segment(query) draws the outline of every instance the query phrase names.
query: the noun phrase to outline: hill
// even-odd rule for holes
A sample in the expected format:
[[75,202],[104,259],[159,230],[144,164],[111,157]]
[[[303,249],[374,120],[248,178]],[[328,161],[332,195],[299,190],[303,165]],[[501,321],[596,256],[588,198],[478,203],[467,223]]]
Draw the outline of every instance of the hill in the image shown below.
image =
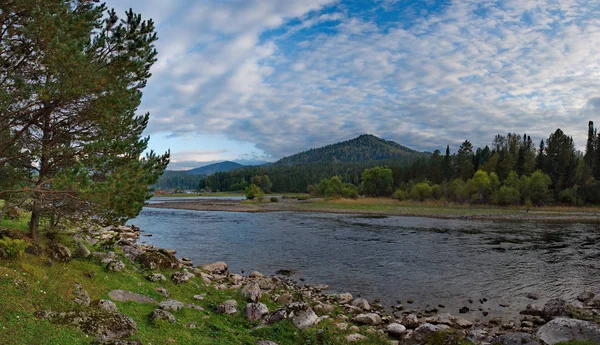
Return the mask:
[[312,149],[280,159],[276,164],[290,165],[307,163],[326,162],[354,162],[375,161],[408,158],[412,157],[423,156],[424,154],[401,145],[395,142],[382,139],[373,135],[365,134],[356,138],[318,148]]
[[192,169],[187,171],[188,174],[195,175],[209,175],[213,174],[217,172],[226,172],[243,167],[243,165],[230,161],[225,161],[223,162],[215,163]]

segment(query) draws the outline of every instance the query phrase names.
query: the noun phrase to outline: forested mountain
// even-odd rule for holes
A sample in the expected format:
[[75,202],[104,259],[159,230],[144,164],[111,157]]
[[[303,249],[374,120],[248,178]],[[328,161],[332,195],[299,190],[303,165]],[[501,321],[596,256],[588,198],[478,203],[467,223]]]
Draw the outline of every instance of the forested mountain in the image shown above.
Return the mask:
[[365,134],[350,140],[329,145],[319,148],[315,148],[283,158],[274,164],[291,165],[305,163],[338,162],[360,162],[410,158],[416,158],[427,155],[413,150],[391,141],[381,139],[373,135]]
[[316,184],[322,179],[337,175],[341,177],[345,182],[360,184],[361,174],[365,169],[377,166],[387,166],[402,167],[421,159],[428,159],[430,154],[416,151],[393,142],[381,139],[372,135],[362,135],[354,139],[310,150],[287,157],[281,159],[275,163],[261,166],[247,167],[228,172],[216,173],[201,180],[199,187],[222,191],[230,189],[232,185],[238,185],[245,181],[249,184],[251,177],[268,175],[272,183],[272,192],[306,192],[308,185]]
[[217,172],[226,172],[243,167],[243,165],[230,161],[221,162],[207,165],[201,167],[192,169],[187,171],[188,174],[197,175],[210,175]]

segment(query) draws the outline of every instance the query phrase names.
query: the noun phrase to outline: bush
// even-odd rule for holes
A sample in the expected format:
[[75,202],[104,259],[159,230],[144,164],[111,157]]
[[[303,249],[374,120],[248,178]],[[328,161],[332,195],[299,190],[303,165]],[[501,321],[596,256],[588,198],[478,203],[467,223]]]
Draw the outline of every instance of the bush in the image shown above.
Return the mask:
[[442,196],[442,190],[440,185],[436,184],[431,187],[432,195],[436,200],[439,200]]
[[498,204],[501,205],[516,205],[519,203],[520,199],[520,194],[518,190],[516,188],[508,186],[502,186],[499,191],[498,194]]
[[264,195],[263,191],[257,186],[258,185],[253,184],[248,187],[247,187],[245,191],[245,195],[248,200],[251,200],[258,197],[260,200]]
[[407,198],[406,196],[406,192],[403,190],[399,189],[395,191],[392,196],[392,199],[395,199],[401,201],[405,200]]
[[24,253],[26,248],[28,247],[28,243],[26,241],[18,239],[12,239],[8,237],[3,237],[0,241],[0,247],[4,252],[8,258],[18,258],[22,257]]
[[298,196],[297,199],[297,200],[301,201],[305,201],[310,199],[310,196],[300,195],[302,196]]
[[279,202],[279,198],[275,197],[270,197],[270,202]]
[[343,198],[352,199],[357,199],[359,195],[358,192],[358,188],[354,185],[349,183],[345,183],[342,188],[341,194]]
[[411,197],[416,200],[421,201],[421,202],[430,197],[431,197],[432,193],[432,189],[429,185],[429,184],[425,182],[421,182],[413,186],[411,190]]

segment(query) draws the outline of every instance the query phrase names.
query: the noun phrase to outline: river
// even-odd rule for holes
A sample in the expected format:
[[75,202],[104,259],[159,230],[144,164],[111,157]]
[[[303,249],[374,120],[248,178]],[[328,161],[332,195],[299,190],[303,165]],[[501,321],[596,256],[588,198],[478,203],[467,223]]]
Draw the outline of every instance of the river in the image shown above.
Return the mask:
[[[249,274],[253,269],[269,275],[280,269],[292,269],[298,271],[292,278],[309,283],[324,283],[330,285],[330,292],[348,292],[371,300],[377,298],[388,307],[400,301],[406,309],[432,307],[458,315],[458,309],[465,306],[471,309],[464,317],[484,320],[483,311],[490,311],[490,316],[516,317],[526,304],[533,302],[539,306],[552,297],[573,298],[584,290],[597,291],[600,287],[600,226],[591,224],[553,224],[530,222],[499,222],[388,216],[378,217],[320,213],[248,213],[144,208],[140,215],[130,222],[153,236],[140,238],[141,242],[178,250],[178,257],[189,257],[197,264],[224,260],[232,272]],[[529,293],[540,295],[540,300],[532,301],[525,296]],[[414,305],[406,304],[409,299],[415,300]]]

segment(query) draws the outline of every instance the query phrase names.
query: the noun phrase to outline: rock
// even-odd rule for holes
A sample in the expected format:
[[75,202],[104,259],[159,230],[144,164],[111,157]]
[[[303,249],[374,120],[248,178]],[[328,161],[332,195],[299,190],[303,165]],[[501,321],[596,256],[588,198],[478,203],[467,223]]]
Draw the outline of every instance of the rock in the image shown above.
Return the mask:
[[319,291],[325,290],[329,290],[329,285],[325,284],[317,284],[314,286],[314,290],[315,289]]
[[238,303],[234,300],[228,300],[216,306],[216,313],[229,315],[234,314],[238,312],[237,307]]
[[408,314],[402,319],[401,324],[410,329],[414,329],[418,328],[421,324],[416,315],[412,314]]
[[443,324],[448,325],[450,326],[454,324],[453,319],[453,317],[448,313],[442,313],[424,319],[424,322],[432,324]]
[[297,271],[293,269],[280,269],[275,272],[275,274],[280,275],[286,276],[290,276],[296,273]]
[[163,249],[157,250],[148,250],[138,255],[136,259],[144,269],[148,269],[152,270],[159,269],[178,269],[180,266],[178,259],[173,255],[167,251]]
[[534,327],[534,323],[532,321],[528,321],[524,320],[520,322],[522,323],[520,324],[522,328],[532,328]]
[[90,297],[87,291],[83,288],[81,284],[77,283],[75,283],[72,294],[72,301],[77,304],[87,307],[90,306]]
[[124,290],[113,290],[108,293],[109,298],[115,301],[123,302],[132,301],[140,303],[156,303],[156,300],[154,298],[140,294]]
[[583,292],[577,296],[577,300],[583,303],[588,303],[593,300],[593,299],[595,296],[595,294],[591,292],[587,291]]
[[294,326],[299,329],[306,329],[311,327],[318,323],[319,319],[318,317],[311,308],[307,308],[303,310],[295,310],[291,316],[291,320]]
[[286,292],[278,297],[277,297],[275,301],[280,304],[282,305],[286,305],[292,302],[293,300],[293,296],[289,293]]
[[317,313],[321,315],[325,314],[329,314],[335,310],[333,309],[335,309],[333,305],[325,303],[319,303],[313,307],[313,310]]
[[467,307],[465,306],[459,309],[459,313],[463,314],[469,312],[470,309]]
[[490,325],[495,325],[497,326],[501,324],[503,320],[502,321],[502,317],[496,317],[489,320],[489,322]]
[[487,339],[488,335],[488,331],[479,329],[477,330],[470,330],[465,338],[473,343],[479,343],[483,342]]
[[267,324],[271,325],[281,321],[287,318],[287,311],[284,309],[280,309],[270,315],[268,319]]
[[98,308],[103,309],[107,311],[117,312],[119,310],[118,309],[115,303],[109,300],[100,299],[96,304]]
[[170,299],[167,300],[159,303],[159,308],[164,310],[171,311],[178,311],[184,307],[183,303],[176,300]]
[[243,297],[248,299],[251,301],[257,303],[260,298],[262,294],[261,295],[261,290],[258,283],[254,282],[248,284],[243,288],[242,288],[240,292],[242,296]]
[[70,249],[64,245],[60,243],[53,243],[48,246],[47,251],[48,256],[52,259],[56,261],[64,262],[68,262],[71,261],[72,255]]
[[265,315],[269,313],[267,306],[261,303],[248,303],[244,309],[244,314],[249,321],[254,322],[261,320]]
[[256,345],[278,345],[278,344],[272,341],[269,341],[261,340],[256,342]]
[[215,263],[204,264],[200,266],[202,269],[210,273],[215,274],[221,274],[227,271],[228,265],[224,262],[213,262]]
[[473,326],[473,323],[470,321],[464,318],[460,317],[453,317],[453,322],[455,327],[462,328],[469,328]]
[[406,327],[398,323],[391,323],[386,327],[386,331],[390,336],[395,337],[399,337],[403,335],[406,331]]
[[580,320],[560,317],[549,322],[540,328],[537,333],[538,338],[546,344],[551,345],[561,342],[566,342],[575,340],[588,341],[596,344],[600,343],[600,325],[589,321]]
[[526,294],[526,297],[533,300],[537,300],[539,299],[539,295],[535,293],[534,293],[531,292]]
[[202,307],[197,305],[191,304],[184,304],[184,307],[189,309],[193,309],[201,311],[202,311],[206,310]]
[[354,299],[351,304],[351,305],[367,311],[371,309],[371,307],[367,300],[362,298],[357,298],[359,299]]
[[204,300],[206,296],[206,294],[202,294],[198,295],[194,295],[193,298],[194,299],[200,301]]
[[116,340],[113,339],[109,340],[96,340],[91,344],[96,345],[143,345],[140,341],[136,340]]
[[567,309],[567,303],[563,299],[557,298],[549,301],[545,304],[542,310],[542,317],[547,320],[550,320],[555,317],[566,316],[570,315]]
[[176,318],[170,313],[169,312],[162,309],[154,309],[150,317],[150,320],[154,322],[157,321],[166,321],[170,323],[174,323],[176,322]]
[[542,310],[539,309],[539,308],[532,304],[528,304],[526,307],[526,309],[519,312],[519,314],[524,315],[538,316],[542,316],[543,314]]
[[230,282],[234,284],[241,283],[239,282],[243,281],[244,277],[238,274],[230,274],[229,277]]
[[139,255],[144,252],[140,248],[134,245],[122,245],[121,248],[128,260],[132,263],[134,263]]
[[412,334],[412,338],[417,341],[420,342],[424,340],[430,335],[437,332],[444,331],[448,331],[452,329],[449,326],[445,325],[434,325],[427,323],[425,323],[420,326],[414,330]]
[[77,240],[76,242],[75,240],[75,250],[73,254],[75,257],[82,258],[86,258],[90,256],[91,254],[90,250],[83,244],[83,242]]
[[183,271],[185,272],[176,272],[172,274],[171,279],[175,284],[182,284],[186,283],[191,279],[195,277],[195,275],[189,272]]
[[146,279],[152,282],[166,281],[166,277],[162,274],[158,273],[154,273],[147,276],[146,275]]
[[536,339],[534,335],[527,333],[507,333],[509,334],[500,335],[492,339],[491,343],[495,345],[540,345],[541,343]]
[[354,333],[346,336],[345,338],[347,342],[356,342],[361,341],[367,339],[366,336],[362,335],[358,333]]
[[365,325],[378,325],[382,323],[381,317],[377,314],[373,313],[366,313],[364,314],[360,314],[356,316],[352,319],[353,322]]
[[112,312],[101,309],[86,309],[88,310],[56,313],[51,312],[45,316],[52,322],[60,324],[70,325],[78,328],[86,334],[97,337],[101,340],[118,339],[127,338],[133,336],[137,331],[137,324],[129,317],[120,313]]
[[344,304],[350,302],[353,298],[353,296],[349,293],[342,293],[337,295],[337,300],[340,304]]
[[117,272],[123,271],[125,269],[125,265],[122,261],[116,260],[111,260],[107,265],[107,267],[106,267],[108,271]]
[[165,297],[168,298],[170,297],[170,295],[169,291],[164,288],[160,287],[156,288],[155,291],[159,293]]
[[249,277],[252,278],[261,278],[265,276],[261,273],[257,271],[254,271],[250,273]]

